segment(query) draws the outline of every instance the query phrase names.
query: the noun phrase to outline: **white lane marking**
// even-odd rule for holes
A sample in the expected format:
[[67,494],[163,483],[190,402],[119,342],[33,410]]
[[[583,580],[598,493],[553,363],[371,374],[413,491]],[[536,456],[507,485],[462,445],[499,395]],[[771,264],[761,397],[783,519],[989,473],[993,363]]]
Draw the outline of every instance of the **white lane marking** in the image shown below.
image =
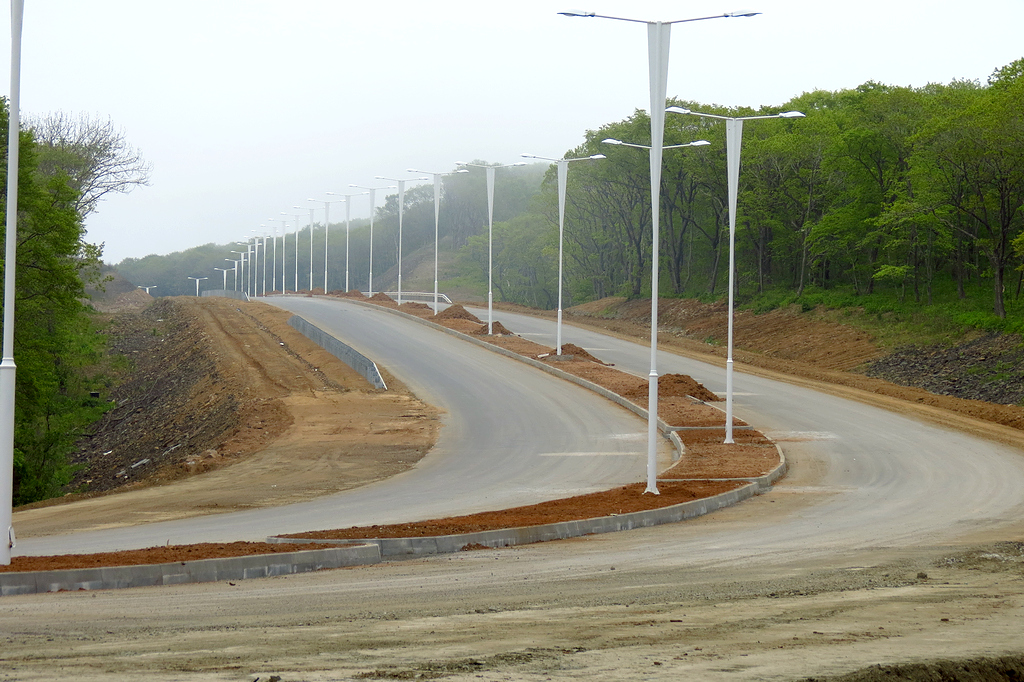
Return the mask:
[[615,456],[623,456],[636,457],[643,456],[647,453],[635,452],[558,452],[554,453],[537,453],[541,457],[592,457]]
[[828,432],[802,431],[767,431],[764,435],[776,441],[786,441],[793,442],[814,441],[837,440],[838,436],[834,433]]

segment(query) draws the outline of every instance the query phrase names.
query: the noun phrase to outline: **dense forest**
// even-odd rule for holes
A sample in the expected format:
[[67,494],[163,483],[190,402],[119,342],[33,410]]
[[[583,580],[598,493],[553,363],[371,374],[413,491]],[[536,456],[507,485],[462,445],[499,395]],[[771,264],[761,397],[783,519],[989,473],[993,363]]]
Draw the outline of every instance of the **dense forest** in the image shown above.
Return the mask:
[[[916,88],[870,83],[849,90],[808,92],[777,106],[753,110],[674,100],[670,105],[723,116],[752,116],[797,109],[805,118],[748,121],[744,128],[737,222],[737,293],[740,301],[757,297],[796,300],[813,292],[829,291],[850,299],[883,293],[927,306],[939,293],[964,298],[987,289],[989,318],[1004,319],[1022,295],[1024,249],[1024,59],[996,70],[985,84],[965,80]],[[638,110],[632,117],[586,132],[584,144],[565,153],[568,158],[604,154],[606,159],[571,164],[568,176],[565,240],[565,306],[607,296],[650,297],[651,243],[648,155],[640,150],[602,143],[607,137],[644,145],[650,138],[648,114]],[[660,296],[721,297],[727,278],[728,217],[724,124],[713,119],[668,113],[665,145],[707,140],[707,146],[665,151],[661,193]],[[550,308],[557,306],[557,192],[554,166],[499,169],[495,188],[494,287],[496,299]],[[485,295],[487,258],[486,193],[481,169],[444,177],[440,217],[441,250],[451,257],[441,281]],[[214,276],[210,269],[239,247],[207,245],[183,253],[123,261],[118,270],[140,284],[157,284],[159,294],[195,293],[188,276]],[[402,260],[433,249],[433,196],[429,183],[406,191]],[[374,250],[375,289],[394,286],[394,274],[383,276],[397,258],[397,194],[375,213]],[[350,288],[367,288],[369,227],[365,220],[352,223]],[[330,290],[344,287],[344,223],[331,222]],[[308,289],[309,235],[306,217],[299,215],[299,289]],[[323,224],[314,223],[314,287],[323,287]],[[293,272],[294,245],[289,235],[287,270]]]

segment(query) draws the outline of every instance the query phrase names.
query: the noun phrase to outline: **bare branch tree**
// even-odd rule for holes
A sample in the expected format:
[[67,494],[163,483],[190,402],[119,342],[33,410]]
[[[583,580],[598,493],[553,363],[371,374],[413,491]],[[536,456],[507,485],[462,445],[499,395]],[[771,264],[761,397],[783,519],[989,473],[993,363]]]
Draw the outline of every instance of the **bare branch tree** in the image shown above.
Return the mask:
[[116,127],[109,118],[105,121],[82,114],[75,117],[69,113],[59,111],[36,118],[30,118],[27,123],[39,145],[39,172],[45,175],[66,174],[70,184],[79,194],[75,207],[82,216],[92,213],[100,199],[110,192],[127,193],[137,186],[148,185],[151,166],[134,147],[127,142],[123,130]]

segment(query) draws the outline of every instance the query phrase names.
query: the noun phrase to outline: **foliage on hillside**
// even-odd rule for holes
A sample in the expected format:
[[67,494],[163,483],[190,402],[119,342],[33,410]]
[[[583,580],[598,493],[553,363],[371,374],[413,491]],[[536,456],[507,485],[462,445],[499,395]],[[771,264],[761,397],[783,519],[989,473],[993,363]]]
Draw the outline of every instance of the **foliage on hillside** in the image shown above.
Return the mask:
[[[16,413],[15,417],[14,504],[29,502],[56,494],[71,477],[67,456],[83,430],[108,408],[102,400],[103,380],[88,369],[99,360],[102,342],[85,304],[85,281],[94,281],[98,274],[99,249],[86,243],[80,215],[76,207],[78,193],[70,188],[63,172],[41,173],[36,169],[41,152],[30,132],[20,134],[19,207],[15,308]],[[6,129],[9,114],[5,103],[0,109],[0,128]],[[0,141],[0,153],[6,170],[7,137]],[[90,397],[95,390],[101,398]]]

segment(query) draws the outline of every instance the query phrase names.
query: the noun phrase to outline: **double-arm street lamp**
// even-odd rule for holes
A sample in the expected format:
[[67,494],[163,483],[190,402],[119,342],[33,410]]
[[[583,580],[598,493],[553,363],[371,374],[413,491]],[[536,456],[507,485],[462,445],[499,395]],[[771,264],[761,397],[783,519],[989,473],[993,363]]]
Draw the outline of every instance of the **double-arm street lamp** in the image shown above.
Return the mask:
[[[302,214],[290,214],[282,211],[282,215],[287,215],[293,217],[294,221],[294,253],[295,257],[294,270],[294,292],[298,294],[298,269],[299,265],[298,258],[298,245],[300,228],[299,225],[299,220]],[[291,208],[302,211],[304,207],[294,206]]]
[[[313,238],[313,224],[315,207],[308,207],[309,213],[310,252],[309,265],[309,291],[312,292],[313,288]],[[315,202],[316,200],[309,198],[308,197],[307,202]]]
[[726,135],[729,226],[728,319],[726,374],[726,426],[724,443],[733,443],[733,354],[734,320],[735,265],[735,229],[739,171],[743,121],[770,118],[797,118],[804,117],[803,113],[796,111],[783,112],[778,114],[741,117],[732,117],[694,112],[680,107],[669,107],[666,111],[673,113],[693,115],[708,118],[724,120],[726,124]]
[[239,255],[239,259],[236,262],[236,268],[237,268],[235,280],[235,289],[238,290],[238,279],[240,274],[242,277],[242,291],[245,291],[245,270],[246,252],[231,250],[231,252]]
[[[656,493],[657,463],[656,454],[658,398],[657,343],[657,303],[659,287],[659,262],[660,236],[657,216],[660,211],[660,203],[652,207],[652,219],[655,226],[652,236],[652,316],[648,408],[648,460],[647,464],[648,490]],[[602,143],[649,150],[651,164],[661,163],[661,154],[656,154],[652,146],[624,142],[613,138],[602,139]],[[710,145],[707,140],[698,140],[689,143],[665,146],[661,149],[673,149]],[[652,183],[654,174],[652,169]]]
[[409,181],[417,181],[431,179],[426,177],[399,179],[390,178],[377,175],[375,179],[392,181],[397,183],[398,193],[398,245],[397,264],[398,268],[397,279],[397,301],[398,305],[402,305],[402,257],[403,225],[404,205],[405,183]]
[[226,291],[226,276],[227,272],[233,270],[228,268],[222,268],[214,267],[213,269],[217,271],[221,271],[223,274],[223,290]]
[[[276,271],[277,255],[277,227],[275,224],[274,228],[273,239],[272,276],[272,290],[277,292],[277,275]],[[278,222],[282,223],[282,234],[286,234],[287,223],[284,219],[276,218],[270,218],[267,222]],[[285,249],[283,237],[282,238],[282,294],[284,289],[284,253]]]
[[233,290],[238,291],[238,265],[240,261],[232,259],[226,258],[225,257],[225,261],[233,263],[233,266],[230,270],[234,273],[234,283]]
[[373,232],[375,208],[376,208],[375,199],[375,194],[377,190],[384,189],[392,189],[396,186],[372,187],[364,187],[350,183],[349,187],[367,190],[370,200],[369,248],[369,265],[368,288],[368,296],[373,296],[373,287],[372,283],[373,273]]
[[493,334],[493,296],[492,283],[493,261],[493,206],[495,175],[495,171],[499,168],[517,167],[526,166],[525,161],[502,165],[489,165],[457,162],[457,165],[476,167],[485,169],[488,207],[488,242],[489,246],[488,255],[488,336]]
[[196,296],[199,297],[200,293],[200,288],[199,290],[201,280],[207,280],[209,277],[196,277],[188,276],[187,278],[191,280],[195,280],[196,286]]
[[[325,215],[325,219],[324,226],[325,230],[324,251],[324,285],[323,287],[325,295],[328,291],[328,270],[329,224],[329,208],[331,203],[347,203],[347,197],[332,201],[330,200],[323,200]],[[333,192],[327,192],[328,195],[333,195]],[[311,252],[311,263],[312,261],[312,250]],[[314,201],[312,198],[308,201]]]
[[434,315],[438,315],[438,259],[439,237],[439,211],[441,187],[441,178],[445,176],[457,173],[468,173],[468,169],[460,169],[448,172],[432,172],[413,169],[407,169],[407,172],[423,174],[432,178],[433,182],[433,192],[435,223],[435,242],[434,265],[434,303],[433,307]]
[[607,158],[602,154],[596,154],[586,157],[556,159],[523,153],[522,157],[548,161],[556,163],[557,173],[557,183],[559,214],[558,290],[557,301],[556,340],[556,355],[562,355],[562,345],[561,341],[562,335],[563,287],[563,258],[564,224],[568,164],[572,162],[590,160],[598,160]]
[[[591,12],[569,11],[558,13],[565,16],[608,19],[646,24],[648,29],[649,74],[650,92],[651,148],[650,176],[652,203],[652,232],[656,241],[660,226],[660,186],[667,88],[667,77],[671,29],[672,24],[693,22],[720,18],[753,17],[758,12],[737,12],[665,22],[661,21],[647,21],[629,18],[601,15]],[[645,493],[658,494],[656,474],[652,474],[651,454],[654,450],[657,434],[648,430],[648,478]],[[657,337],[658,281],[652,281],[652,330],[651,334],[652,356],[656,353]],[[657,401],[657,375],[650,377],[649,403],[656,413]],[[652,249],[652,262],[657,263],[659,256],[657,249]]]
[[[351,198],[355,196],[359,196],[368,194],[368,192],[355,193],[342,195],[336,195],[332,192],[327,192],[328,195],[335,196],[342,196],[345,202],[346,208],[346,216],[345,220],[346,228],[345,255],[345,280],[344,291],[347,292],[350,290],[349,269],[350,261],[349,257],[350,247],[350,218]],[[325,266],[325,281],[326,279],[326,264]]]

